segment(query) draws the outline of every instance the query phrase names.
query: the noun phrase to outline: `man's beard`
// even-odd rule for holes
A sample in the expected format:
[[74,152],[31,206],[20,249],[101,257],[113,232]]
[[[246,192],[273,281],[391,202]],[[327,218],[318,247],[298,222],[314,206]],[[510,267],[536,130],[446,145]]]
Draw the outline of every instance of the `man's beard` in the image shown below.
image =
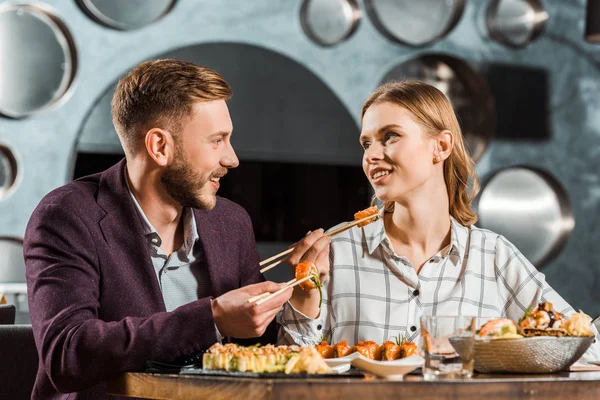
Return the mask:
[[216,196],[208,195],[202,196],[200,191],[209,181],[209,175],[203,176],[196,172],[183,156],[181,150],[178,154],[180,158],[176,157],[174,163],[166,167],[161,180],[168,194],[183,207],[190,207],[205,210],[210,210],[214,208],[216,204]]

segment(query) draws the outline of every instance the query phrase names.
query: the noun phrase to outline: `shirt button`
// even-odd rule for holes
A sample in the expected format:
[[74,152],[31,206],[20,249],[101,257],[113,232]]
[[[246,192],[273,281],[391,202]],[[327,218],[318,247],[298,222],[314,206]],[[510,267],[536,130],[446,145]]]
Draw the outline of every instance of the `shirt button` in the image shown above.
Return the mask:
[[421,292],[417,289],[413,291],[413,295],[416,296],[418,296],[420,293]]
[[155,238],[151,238],[153,239],[151,240],[153,244],[157,244],[158,242],[158,238],[154,237]]
[[317,327],[318,330],[321,330],[322,329],[322,325],[320,323]]
[[410,329],[410,331],[415,332],[417,330],[416,326],[411,326]]

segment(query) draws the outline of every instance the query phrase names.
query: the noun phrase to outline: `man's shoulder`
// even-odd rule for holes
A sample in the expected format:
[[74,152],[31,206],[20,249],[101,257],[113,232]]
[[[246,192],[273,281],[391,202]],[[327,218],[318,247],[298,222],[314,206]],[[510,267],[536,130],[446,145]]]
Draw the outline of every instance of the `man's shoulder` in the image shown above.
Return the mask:
[[60,206],[80,206],[84,204],[88,205],[96,202],[100,178],[101,174],[95,174],[68,183],[53,190],[43,197],[38,207],[43,206],[57,205]]
[[218,196],[215,208],[212,211],[223,216],[235,219],[244,218],[249,218],[247,211],[240,205],[228,199]]

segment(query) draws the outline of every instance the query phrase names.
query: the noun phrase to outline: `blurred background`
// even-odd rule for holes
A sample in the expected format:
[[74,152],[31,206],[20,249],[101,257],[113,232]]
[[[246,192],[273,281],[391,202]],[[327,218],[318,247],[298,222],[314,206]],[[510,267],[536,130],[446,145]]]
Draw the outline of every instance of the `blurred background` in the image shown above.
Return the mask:
[[[110,102],[117,79],[138,63],[152,58],[176,58],[215,68],[235,89],[230,109],[234,125],[233,144],[242,163],[221,182],[220,194],[242,204],[251,215],[261,258],[275,254],[317,227],[327,228],[353,218],[353,213],[367,207],[372,193],[360,166],[362,151],[358,141],[361,104],[378,85],[390,79],[416,78],[429,82],[447,94],[456,109],[483,186],[475,204],[481,220],[476,225],[502,233],[518,247],[567,301],[591,315],[598,315],[600,269],[594,262],[600,231],[600,0],[44,0],[32,2],[0,1],[0,292],[18,306],[17,323],[29,323],[21,242],[29,216],[44,194],[76,178],[106,169],[124,156],[111,122]],[[267,273],[269,279],[284,280],[291,274],[284,266]]]

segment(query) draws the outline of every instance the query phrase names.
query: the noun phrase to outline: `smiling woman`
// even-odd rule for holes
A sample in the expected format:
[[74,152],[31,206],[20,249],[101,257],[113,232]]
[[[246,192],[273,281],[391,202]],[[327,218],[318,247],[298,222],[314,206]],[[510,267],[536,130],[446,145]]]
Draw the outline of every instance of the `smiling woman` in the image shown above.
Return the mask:
[[[477,216],[471,208],[471,201],[477,190],[477,181],[472,160],[466,151],[457,119],[448,99],[441,91],[420,81],[402,81],[383,85],[368,98],[363,107],[360,141],[364,149],[363,170],[374,189],[376,197],[386,205],[381,219],[363,227],[355,227],[337,235],[331,242],[329,257],[324,257],[317,246],[323,239],[315,232],[296,244],[290,258],[314,261],[323,282],[323,306],[318,305],[316,296],[310,297],[296,290],[279,317],[281,343],[319,344],[324,335],[329,343],[344,341],[355,344],[361,341],[384,341],[399,334],[416,343],[421,333],[419,321],[422,316],[459,315],[519,319],[527,308],[543,301],[551,301],[560,313],[568,315],[574,311],[545,281],[545,277],[504,236],[474,226]],[[600,350],[596,344],[585,355],[591,359],[600,359]]]

